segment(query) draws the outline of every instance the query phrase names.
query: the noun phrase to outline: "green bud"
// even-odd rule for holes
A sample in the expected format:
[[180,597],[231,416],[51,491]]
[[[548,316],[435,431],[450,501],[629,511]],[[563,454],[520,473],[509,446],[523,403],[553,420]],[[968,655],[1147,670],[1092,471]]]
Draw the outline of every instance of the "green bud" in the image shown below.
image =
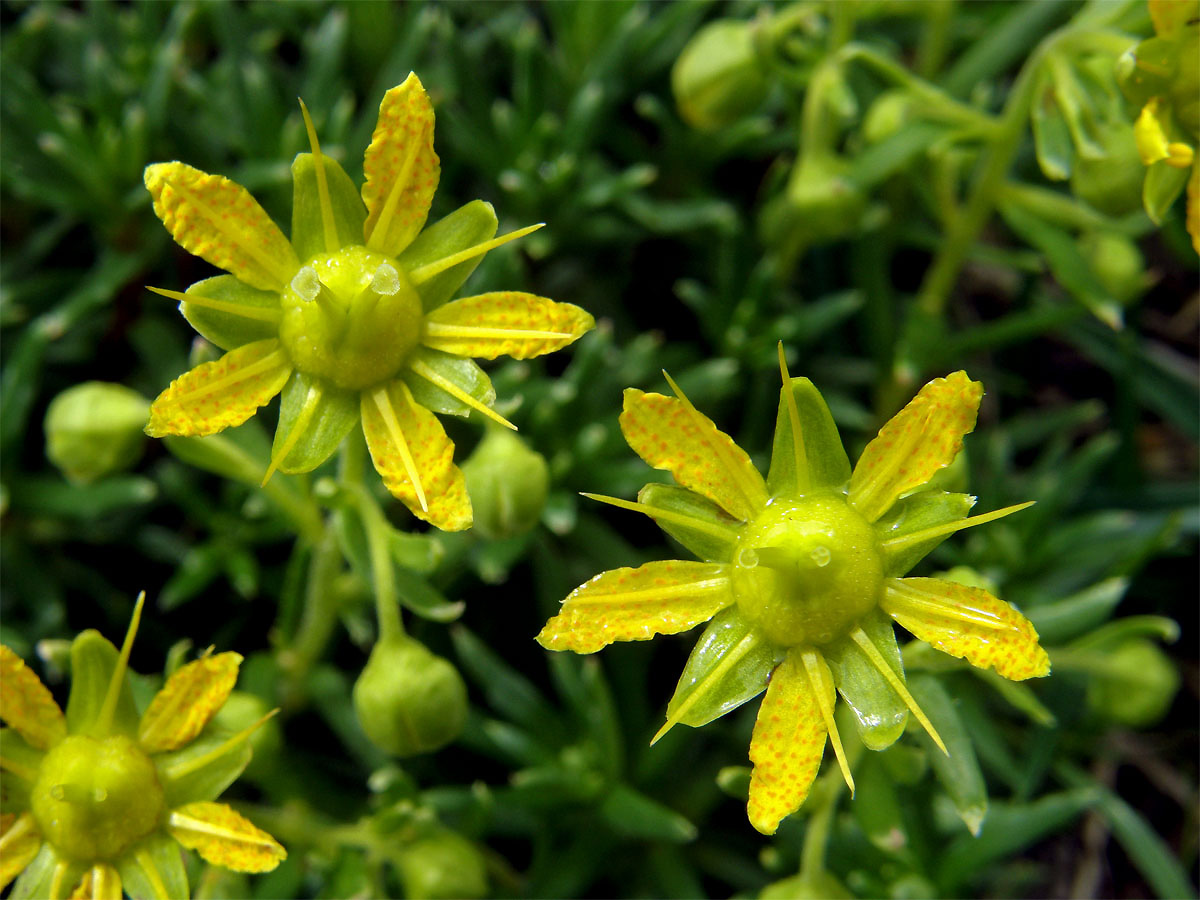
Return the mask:
[[497,428],[490,430],[462,467],[474,512],[474,530],[487,539],[505,539],[526,532],[537,524],[544,508],[549,486],[549,473],[546,461],[542,455],[531,449],[515,433]]
[[1080,248],[1103,287],[1123,306],[1139,296],[1149,287],[1150,277],[1147,273],[1144,258],[1136,243],[1124,235],[1112,232],[1094,232],[1080,237]]
[[403,849],[397,860],[397,866],[406,896],[410,900],[440,900],[444,898],[481,898],[487,895],[488,887],[483,856],[473,843],[449,829],[440,829],[435,833],[417,840]]
[[758,896],[763,900],[830,900],[853,897],[853,894],[830,873],[822,871],[809,874],[803,873],[767,885]]
[[47,458],[73,483],[85,484],[132,467],[141,455],[144,438],[143,429],[148,421],[149,403],[137,392],[118,384],[94,381],[74,386],[59,394],[50,404],[44,422]]
[[895,89],[883,92],[872,104],[868,111],[863,124],[863,134],[867,141],[872,144],[881,142],[899,131],[912,120],[912,113],[915,99],[906,91]]
[[396,639],[379,641],[372,651],[367,664],[353,688],[353,703],[360,723],[370,740],[385,752],[401,758],[435,750],[455,739],[464,728],[467,711],[466,687],[456,668],[449,661],[434,654],[416,640],[406,636]]
[[770,202],[763,212],[761,224],[764,240],[776,247],[801,247],[840,240],[853,235],[858,228],[868,202],[859,187],[844,174],[849,165],[844,160],[830,156],[803,158],[796,164],[784,195]]
[[1127,123],[1116,123],[1104,127],[1098,136],[1098,142],[1105,152],[1101,158],[1089,158],[1081,153],[1075,156],[1070,181],[1072,192],[1079,198],[1101,212],[1111,216],[1123,216],[1141,208],[1142,183],[1146,171],[1137,153],[1133,130]]
[[672,87],[681,116],[689,124],[698,130],[711,132],[732,124],[755,109],[765,98],[768,86],[764,68],[755,47],[754,24],[738,20],[718,20],[705,26],[689,41],[676,61],[671,74]]
[[1088,705],[1104,719],[1130,727],[1143,728],[1153,725],[1163,717],[1172,703],[1181,682],[1176,667],[1155,643],[1145,638],[1132,638],[1108,652],[1108,660],[1103,672],[1096,675],[1089,684]]

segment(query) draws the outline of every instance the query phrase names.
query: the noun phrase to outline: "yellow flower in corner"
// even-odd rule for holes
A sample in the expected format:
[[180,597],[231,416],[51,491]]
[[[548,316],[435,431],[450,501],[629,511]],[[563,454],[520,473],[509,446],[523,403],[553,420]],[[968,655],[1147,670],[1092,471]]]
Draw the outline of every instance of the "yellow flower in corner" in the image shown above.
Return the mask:
[[642,640],[683,631],[711,620],[689,658],[656,740],[677,723],[701,726],[765,691],[750,744],[752,774],[747,816],[754,827],[767,835],[803,803],[815,778],[828,736],[848,784],[854,788],[834,718],[835,690],[843,695],[866,746],[882,750],[900,737],[910,712],[943,750],[941,739],[908,691],[892,621],[946,653],[1015,680],[1049,674],[1049,661],[1029,620],[985,590],[930,578],[901,577],[950,533],[1022,510],[1026,503],[967,519],[975,498],[927,486],[936,472],[953,461],[974,424],[983,388],[960,371],[932,381],[883,428],[852,470],[827,407],[811,381],[789,377],[780,347],[783,382],[769,473],[764,481],[744,451],[693,406],[668,377],[676,398],[627,389],[620,424],[631,447],[651,466],[671,472],[678,485],[646,484],[636,502],[591,495],[612,505],[645,513],[703,561],[662,561],[604,572],[573,591],[537,638],[548,649],[592,653],[616,640]]
[[488,250],[542,227],[536,224],[495,238],[498,221],[490,204],[475,200],[426,228],[425,223],[439,179],[440,163],[433,147],[434,114],[430,100],[415,73],[385,94],[364,163],[366,179],[360,194],[339,164],[322,154],[308,111],[300,104],[312,149],[293,162],[294,199],[290,242],[244,187],[177,162],[149,165],[144,174],[157,214],[180,246],[229,273],[195,283],[185,292],[151,289],[181,301],[181,312],[201,334],[228,353],[181,376],[153,402],[147,431],[151,436],[211,434],[242,423],[282,391],[280,416],[268,472],[309,472],[328,458],[360,420],[375,466],[390,492],[420,518],[448,531],[470,528],[472,513],[462,474],[453,461],[453,445],[433,412],[462,415],[475,411],[514,429],[491,408],[496,392],[473,358],[531,358],[569,345],[594,325],[592,317],[579,307],[526,293],[503,291],[450,300]]
[[247,766],[251,753],[247,740],[268,717],[241,732],[229,733],[209,724],[234,687],[242,656],[229,652],[205,656],[176,670],[139,717],[130,688],[127,666],[145,595],[139,597],[121,652],[95,631],[84,632],[71,644],[73,683],[65,715],[41,681],[9,647],[0,645],[0,717],[9,727],[0,729],[0,766],[5,776],[0,831],[0,891],[18,876],[11,898],[120,898],[123,890],[133,896],[169,900],[190,896],[180,846],[194,850],[207,862],[241,872],[267,872],[287,856],[277,841],[225,804],[212,802]]

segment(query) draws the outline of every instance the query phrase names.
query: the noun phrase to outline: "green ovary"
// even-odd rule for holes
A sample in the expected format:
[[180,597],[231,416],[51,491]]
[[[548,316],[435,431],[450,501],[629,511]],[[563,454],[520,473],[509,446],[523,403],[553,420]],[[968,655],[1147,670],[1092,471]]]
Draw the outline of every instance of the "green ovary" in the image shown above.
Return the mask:
[[733,589],[741,612],[772,642],[783,647],[826,644],[847,634],[861,617],[877,605],[883,590],[883,565],[877,535],[869,523],[848,505],[840,493],[790,500],[776,499],[743,531],[733,555]]
[[84,864],[118,858],[132,845],[156,828],[164,809],[164,794],[151,759],[131,740],[123,735],[99,739],[75,734],[66,738],[46,754],[31,793],[31,807],[41,833],[61,855]]
[[394,377],[418,342],[422,312],[419,296],[392,259],[360,246],[347,246],[331,254],[317,255],[301,268],[281,297],[283,315],[279,335],[294,366],[304,373],[330,380],[341,388],[355,390],[366,388]]

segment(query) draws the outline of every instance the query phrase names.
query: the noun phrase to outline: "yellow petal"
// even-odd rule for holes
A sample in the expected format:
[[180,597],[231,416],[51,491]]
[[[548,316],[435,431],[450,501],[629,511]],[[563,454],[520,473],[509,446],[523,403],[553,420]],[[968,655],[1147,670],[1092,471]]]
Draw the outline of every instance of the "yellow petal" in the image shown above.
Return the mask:
[[138,736],[142,748],[149,753],[157,753],[176,749],[192,741],[225,703],[236,681],[242,656],[234,652],[225,652],[195,660],[179,668],[155,696],[141,718]]
[[1200,4],[1195,0],[1148,0],[1147,7],[1157,36],[1168,36],[1173,34],[1195,19],[1200,16]]
[[0,718],[15,729],[27,743],[40,749],[47,749],[66,736],[66,725],[64,715],[51,694],[32,670],[8,646],[0,645]]
[[439,307],[426,316],[422,341],[427,346],[460,356],[490,359],[505,355],[518,359],[527,359],[558,350],[573,342],[594,326],[594,318],[580,307],[521,292],[494,292],[460,299]]
[[0,815],[0,891],[7,887],[9,883],[29,865],[40,850],[42,839],[32,816],[28,811],[18,816],[11,814]]
[[[758,713],[750,744],[750,759],[753,765],[747,810],[750,823],[763,834],[774,834],[783,818],[797,810],[806,798],[819,768],[825,744],[827,732],[814,686],[806,672],[800,654],[793,650],[774,671]],[[828,695],[825,699],[830,708],[834,702],[832,678],[822,684]]]
[[1192,239],[1192,244],[1195,251],[1200,255],[1200,160],[1196,160],[1193,164],[1187,186],[1187,201],[1186,228]]
[[1153,97],[1142,109],[1134,125],[1135,145],[1143,164],[1149,166],[1169,156],[1167,134],[1158,113],[1159,98]]
[[684,398],[671,398],[630,388],[624,392],[624,407],[620,419],[621,428],[630,446],[651,466],[671,472],[677,482],[715,502],[735,518],[743,521],[751,519],[761,511],[768,498],[763,478],[751,463],[748,455]]
[[1007,603],[981,589],[932,578],[889,579],[882,605],[883,609],[916,637],[953,656],[965,659],[974,666],[993,669],[1005,678],[1019,680],[1047,675],[1050,670],[1050,660],[1039,643],[1036,631],[1029,620]]
[[418,517],[445,531],[460,531],[469,528],[472,522],[472,509],[461,470],[453,463],[454,446],[436,416],[413,400],[410,390],[402,381],[397,380],[386,386],[362,392],[361,407],[363,429],[374,464],[390,493],[399,499]]
[[547,649],[592,653],[616,640],[647,640],[658,634],[675,634],[706,621],[734,601],[726,565],[673,560],[652,562],[637,568],[620,568],[602,573],[574,590],[563,602],[562,611],[548,622],[536,638]]
[[243,423],[281,391],[292,369],[278,339],[269,339],[244,345],[229,352],[216,361],[205,363],[177,378],[152,403],[146,433],[153,437],[172,435],[209,435]]
[[226,805],[213,802],[196,802],[181,807],[170,814],[167,825],[169,833],[183,846],[198,852],[207,862],[240,872],[265,872],[273,870],[287,855],[283,847],[268,834]]
[[178,244],[191,253],[230,273],[250,286],[265,290],[282,291],[299,268],[299,263],[289,241],[247,190],[224,176],[211,175],[179,162],[149,165],[144,172],[144,181],[153,198],[154,210]]
[[433,148],[434,114],[429,97],[415,73],[411,73],[404,83],[388,91],[382,100],[376,127],[364,158],[365,182],[361,192],[369,214],[364,224],[364,238],[368,248],[395,257],[413,240],[425,223],[440,176],[440,162]]
[[106,863],[100,862],[90,867],[85,873],[80,883],[71,894],[71,900],[121,900],[123,895],[120,877],[116,869]]
[[928,482],[938,470],[951,464],[961,449],[963,437],[974,428],[978,407],[983,394],[982,385],[969,379],[965,372],[960,371],[929,382],[908,405],[892,418],[866,448],[852,473],[848,500],[868,521],[875,522],[902,495]]

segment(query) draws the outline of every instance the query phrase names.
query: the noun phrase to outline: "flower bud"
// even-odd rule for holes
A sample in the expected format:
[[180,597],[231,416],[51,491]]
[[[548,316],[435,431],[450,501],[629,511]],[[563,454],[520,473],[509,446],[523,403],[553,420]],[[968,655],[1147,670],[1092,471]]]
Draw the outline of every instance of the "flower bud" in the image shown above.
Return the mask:
[[440,900],[444,898],[480,898],[486,896],[488,891],[484,862],[481,854],[474,844],[450,829],[441,829],[406,846],[396,862],[406,896],[412,900]]
[[61,393],[50,403],[44,422],[47,458],[73,483],[87,484],[105,476],[129,469],[140,458],[144,437],[143,430],[148,420],[149,402],[135,391],[117,384],[95,381],[77,385]]
[[1123,306],[1140,296],[1149,286],[1150,278],[1146,271],[1144,258],[1136,243],[1124,235],[1113,232],[1094,232],[1080,237],[1080,248],[1103,287]]
[[824,871],[810,874],[803,873],[766,885],[759,895],[760,900],[833,900],[833,898],[850,898],[854,895],[830,873]]
[[844,174],[848,164],[836,157],[823,156],[800,159],[793,170],[785,194],[770,201],[763,211],[760,226],[764,240],[775,247],[806,246],[840,240],[852,235],[857,231],[868,202],[859,187]]
[[434,654],[416,640],[405,636],[396,639],[380,640],[371,652],[368,662],[353,688],[353,703],[360,723],[368,737],[377,747],[392,755],[402,757],[433,751],[455,739],[464,728],[467,711],[466,687],[455,667],[447,660]]
[[672,87],[681,116],[691,126],[702,131],[714,131],[731,124],[751,112],[763,101],[768,89],[764,68],[755,48],[752,23],[728,19],[715,21],[702,28],[688,43],[676,61],[671,74]]
[[1142,188],[1144,169],[1136,147],[1133,130],[1126,125],[1105,126],[1099,135],[1099,143],[1105,152],[1101,158],[1090,158],[1082,154],[1076,154],[1070,180],[1072,192],[1079,198],[1101,212],[1111,216],[1122,216],[1140,209],[1142,201]]
[[870,144],[878,143],[898,132],[912,120],[915,103],[913,96],[907,91],[895,89],[883,92],[872,104],[868,111],[863,124],[863,135]]
[[474,529],[483,537],[494,540],[513,537],[531,529],[539,520],[545,504],[549,485],[549,471],[544,457],[531,449],[516,435],[507,430],[491,429],[462,467],[474,512]]
[[1179,675],[1175,666],[1156,644],[1145,638],[1135,638],[1126,641],[1108,652],[1108,659],[1103,672],[1096,675],[1089,684],[1088,705],[1106,720],[1134,728],[1148,727],[1159,721],[1170,707],[1179,686]]

